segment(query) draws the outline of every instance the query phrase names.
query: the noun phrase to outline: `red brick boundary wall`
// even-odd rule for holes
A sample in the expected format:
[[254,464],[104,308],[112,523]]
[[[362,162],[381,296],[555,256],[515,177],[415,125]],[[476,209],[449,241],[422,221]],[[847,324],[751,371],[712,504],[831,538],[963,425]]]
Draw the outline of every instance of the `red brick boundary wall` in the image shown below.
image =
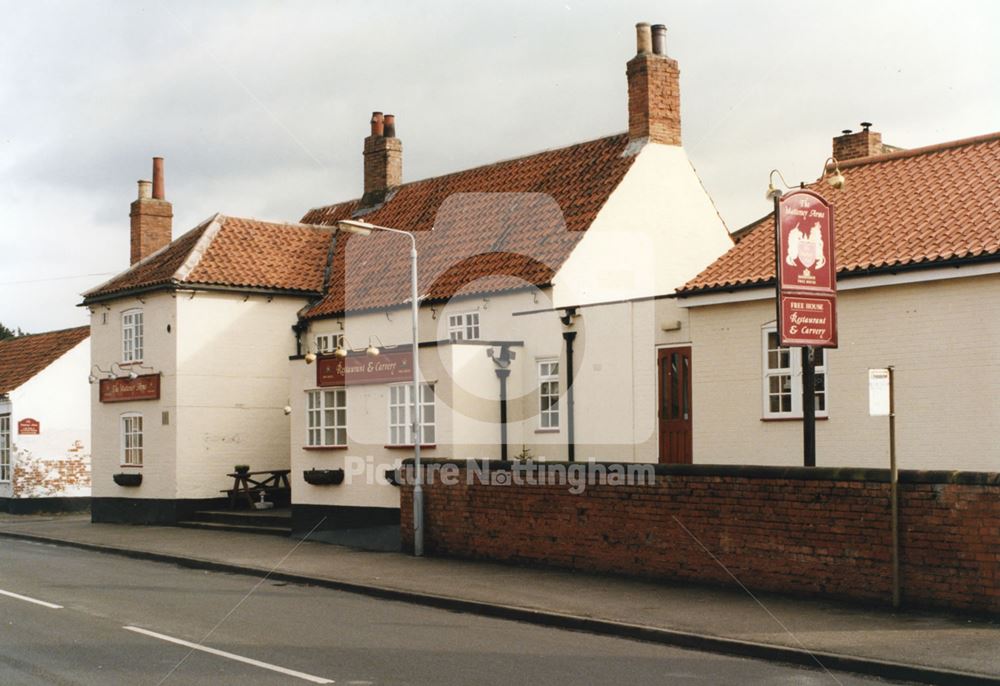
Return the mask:
[[[464,461],[428,460],[429,466],[447,464],[459,474],[456,485],[444,485],[439,478],[425,485],[425,550],[429,554],[532,564],[657,579],[735,585],[731,573],[750,589],[840,598],[890,604],[892,582],[888,470],[860,469],[656,465],[653,485],[615,485],[599,482],[574,495],[566,485],[500,485],[494,461],[493,482],[466,478],[482,466]],[[901,595],[905,606],[934,607],[1000,615],[1000,473],[900,471]],[[401,498],[401,525],[404,548],[412,550],[412,486],[403,479]],[[537,482],[568,463],[529,466]]]

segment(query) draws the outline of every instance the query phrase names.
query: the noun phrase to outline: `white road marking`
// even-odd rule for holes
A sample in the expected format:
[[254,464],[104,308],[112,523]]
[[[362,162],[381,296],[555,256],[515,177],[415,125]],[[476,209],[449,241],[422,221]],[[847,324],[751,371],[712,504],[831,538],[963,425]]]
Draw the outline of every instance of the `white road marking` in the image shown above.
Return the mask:
[[224,651],[215,649],[134,626],[123,626],[124,629],[187,647],[193,649],[276,672],[318,684],[331,684],[336,682],[332,680],[281,667]]
[[0,590],[0,595],[5,596],[40,605],[52,609],[63,609],[63,606],[36,599],[26,596],[2,590]]

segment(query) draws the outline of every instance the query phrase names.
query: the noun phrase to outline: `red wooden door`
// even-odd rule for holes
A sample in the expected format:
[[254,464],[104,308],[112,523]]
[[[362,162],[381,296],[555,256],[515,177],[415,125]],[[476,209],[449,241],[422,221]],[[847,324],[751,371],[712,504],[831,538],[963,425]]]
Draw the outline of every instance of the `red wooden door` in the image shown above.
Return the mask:
[[659,430],[659,463],[692,463],[691,362],[691,347],[678,347],[658,350],[658,376],[659,398],[658,410]]

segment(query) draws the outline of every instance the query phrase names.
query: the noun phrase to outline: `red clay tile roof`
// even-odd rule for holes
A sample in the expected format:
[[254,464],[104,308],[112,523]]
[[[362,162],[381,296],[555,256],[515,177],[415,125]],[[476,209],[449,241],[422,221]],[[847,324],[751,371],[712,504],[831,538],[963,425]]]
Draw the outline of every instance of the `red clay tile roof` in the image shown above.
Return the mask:
[[[629,141],[624,134],[401,185],[382,206],[357,218],[366,222],[416,232],[418,242],[420,295],[431,300],[446,299],[459,292],[480,294],[549,283],[629,169],[635,156],[623,154]],[[409,253],[405,238],[377,232],[369,237],[339,235],[330,289],[325,298],[305,313],[305,318],[317,318],[347,311],[400,305],[409,299]],[[358,199],[309,211],[302,219],[302,223],[331,225],[349,217],[360,208]]]
[[[839,276],[954,260],[1000,257],[1000,132],[927,147],[873,156],[840,164],[847,186],[839,191],[819,182],[806,186],[832,202],[836,227],[836,258]],[[773,215],[769,214],[754,224],[734,247],[677,291],[683,296],[701,291],[770,284],[774,279],[774,250]]]
[[0,393],[7,393],[21,386],[89,336],[89,326],[86,326],[0,340]]
[[117,276],[83,295],[85,303],[141,289],[180,285],[207,285],[310,293],[318,295],[322,292],[323,276],[331,235],[329,231],[293,224],[285,224],[216,215]]

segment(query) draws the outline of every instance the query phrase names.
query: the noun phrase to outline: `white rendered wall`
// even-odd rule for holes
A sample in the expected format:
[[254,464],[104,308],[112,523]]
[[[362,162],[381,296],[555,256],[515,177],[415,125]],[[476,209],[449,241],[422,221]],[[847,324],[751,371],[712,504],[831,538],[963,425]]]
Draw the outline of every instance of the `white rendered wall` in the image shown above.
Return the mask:
[[295,339],[292,329],[298,311],[305,303],[304,299],[214,292],[179,293],[177,297],[177,323],[173,334],[177,341],[177,408],[176,413],[177,449],[177,498],[218,498],[220,489],[232,488],[232,478],[226,476],[236,464],[248,464],[252,470],[280,469],[289,467],[289,418],[282,409],[288,404],[288,358],[295,353]]
[[[126,297],[93,306],[91,318],[91,365],[105,371],[122,362],[121,316],[124,311],[136,308],[143,309],[144,339],[143,368],[134,368],[138,374],[161,373],[161,396],[159,400],[132,401],[109,403],[100,403],[98,382],[90,386],[92,439],[92,496],[97,497],[134,498],[177,498],[175,452],[176,376],[176,299],[165,291],[143,295],[142,299]],[[137,412],[143,415],[144,451],[142,468],[121,465],[121,415],[128,412]],[[122,487],[113,482],[113,475],[119,472],[140,472],[144,477],[139,487]],[[169,425],[162,424],[162,412],[169,412]],[[167,325],[171,327],[171,333],[166,332]]]
[[682,147],[652,144],[643,147],[619,186],[614,190],[586,233],[554,278],[554,300],[558,307],[627,299],[670,293],[694,276],[732,246],[729,234]]
[[[90,361],[90,341],[86,338],[10,394],[12,467],[19,462],[25,465],[35,460],[88,460],[90,455],[90,399],[87,378]],[[10,484],[1,484],[0,497],[31,497],[35,496],[56,497],[90,496],[90,487],[77,486],[37,489],[31,492],[11,494]],[[39,420],[41,429],[39,435],[18,435],[17,423],[24,418]]]
[[[248,464],[255,470],[289,467],[289,419],[282,410],[288,402],[288,357],[295,353],[295,340],[291,328],[304,299],[232,293],[184,292],[175,294],[163,292],[143,296],[143,301],[128,297],[97,306],[92,318],[93,362],[105,370],[121,358],[121,312],[138,306],[143,308],[145,341],[144,366],[138,373],[161,372],[161,399],[100,404],[97,384],[93,384],[94,496],[163,499],[220,497],[219,491],[232,485],[227,475],[236,464]],[[142,412],[144,420],[144,455],[142,468],[121,466],[120,419],[124,412]],[[140,487],[120,487],[112,482],[113,473],[140,471],[144,478]]]

